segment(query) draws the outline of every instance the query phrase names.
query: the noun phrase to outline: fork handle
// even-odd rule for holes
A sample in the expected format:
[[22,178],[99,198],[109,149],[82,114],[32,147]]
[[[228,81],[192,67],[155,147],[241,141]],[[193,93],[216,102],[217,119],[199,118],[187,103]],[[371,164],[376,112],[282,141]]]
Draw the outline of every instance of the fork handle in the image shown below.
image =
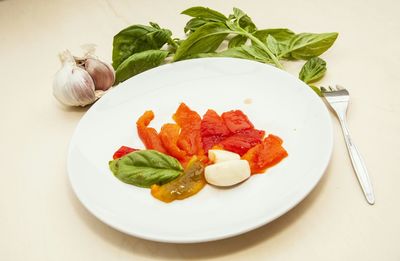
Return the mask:
[[367,201],[371,205],[375,203],[375,198],[371,182],[368,173],[366,166],[362,157],[357,147],[352,141],[345,117],[340,117],[339,120],[341,124],[342,129],[345,141],[351,160],[353,167],[364,194]]

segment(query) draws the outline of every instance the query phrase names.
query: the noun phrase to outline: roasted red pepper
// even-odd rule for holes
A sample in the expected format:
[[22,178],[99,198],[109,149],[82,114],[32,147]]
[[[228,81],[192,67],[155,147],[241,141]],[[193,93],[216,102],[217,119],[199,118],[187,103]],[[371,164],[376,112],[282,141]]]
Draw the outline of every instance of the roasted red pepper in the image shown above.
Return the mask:
[[261,173],[265,172],[266,169],[280,162],[284,158],[289,155],[287,152],[282,146],[283,141],[277,136],[269,134],[268,137],[263,140],[263,142],[255,146],[249,150],[244,154],[242,158],[248,161],[251,169],[251,174]]
[[147,149],[153,149],[163,153],[166,153],[166,151],[157,132],[154,128],[148,127],[150,123],[154,118],[154,113],[151,111],[146,111],[138,120],[136,123],[137,124],[137,128],[138,134],[140,138],[144,144]]
[[113,155],[113,159],[117,159],[130,153],[136,151],[138,151],[138,149],[136,149],[129,147],[125,146],[121,146]]

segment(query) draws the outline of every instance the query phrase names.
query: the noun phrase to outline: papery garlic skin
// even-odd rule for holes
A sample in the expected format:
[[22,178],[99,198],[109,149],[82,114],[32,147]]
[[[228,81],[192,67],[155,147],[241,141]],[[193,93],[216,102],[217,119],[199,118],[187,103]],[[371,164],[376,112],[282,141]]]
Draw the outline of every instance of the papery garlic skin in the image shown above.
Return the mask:
[[86,71],[89,73],[93,80],[94,81],[95,89],[105,91],[109,89],[113,84],[115,80],[115,72],[111,65],[94,58],[87,58],[84,62],[84,66]]
[[56,74],[53,83],[53,94],[57,100],[65,105],[72,106],[85,106],[92,103],[97,99],[95,93],[95,87],[94,82],[88,72],[81,68],[77,66],[74,59],[68,50],[59,55],[62,62],[62,67]]

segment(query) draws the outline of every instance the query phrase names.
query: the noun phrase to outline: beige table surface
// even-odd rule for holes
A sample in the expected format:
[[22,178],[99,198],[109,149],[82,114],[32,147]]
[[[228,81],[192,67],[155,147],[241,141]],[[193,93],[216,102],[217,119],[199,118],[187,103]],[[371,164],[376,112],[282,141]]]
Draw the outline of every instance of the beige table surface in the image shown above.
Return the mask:
[[[0,155],[1,162],[0,201],[0,260],[195,260],[199,259],[226,260],[400,260],[400,173],[399,169],[400,155],[400,1],[343,1],[202,1],[162,0],[154,1],[136,0],[114,1],[109,0],[67,1],[36,0],[30,1],[7,0],[0,2]],[[65,109],[52,96],[52,77],[60,66],[56,54],[65,48],[76,50],[84,43],[98,44],[98,55],[110,62],[112,38],[120,29],[131,24],[155,21],[172,30],[176,36],[183,36],[182,29],[187,18],[177,13],[193,5],[206,5],[226,13],[235,5],[248,12],[259,27],[288,27],[298,32],[305,31],[317,32],[338,31],[340,35],[333,48],[323,55],[329,68],[323,84],[341,83],[351,91],[352,103],[348,114],[350,129],[367,163],[376,194],[376,204],[370,207],[364,200],[350,163],[338,124],[334,119],[335,144],[332,160],[324,177],[307,198],[291,211],[270,224],[240,236],[215,242],[196,244],[166,244],[147,241],[125,235],[100,222],[83,207],[72,192],[66,173],[66,155],[72,132],[87,109]],[[289,71],[296,73],[298,66],[289,66]]]

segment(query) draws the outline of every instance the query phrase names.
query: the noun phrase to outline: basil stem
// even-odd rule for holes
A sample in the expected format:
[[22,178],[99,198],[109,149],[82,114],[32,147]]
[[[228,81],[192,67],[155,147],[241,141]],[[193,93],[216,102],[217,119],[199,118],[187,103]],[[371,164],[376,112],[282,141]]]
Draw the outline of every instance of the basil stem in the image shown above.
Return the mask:
[[233,32],[244,36],[245,36],[255,43],[268,54],[276,66],[277,67],[281,69],[285,69],[284,68],[277,58],[265,44],[252,34],[238,27],[239,31],[235,31]]

